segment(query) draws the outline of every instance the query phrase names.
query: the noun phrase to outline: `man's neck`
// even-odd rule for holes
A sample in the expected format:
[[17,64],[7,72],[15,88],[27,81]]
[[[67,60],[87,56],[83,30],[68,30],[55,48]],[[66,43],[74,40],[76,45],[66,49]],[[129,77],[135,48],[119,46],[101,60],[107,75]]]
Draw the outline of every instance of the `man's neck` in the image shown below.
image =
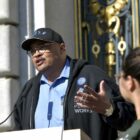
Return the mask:
[[60,75],[64,67],[65,63],[65,61],[59,65],[55,66],[54,67],[54,68],[46,71],[45,74],[44,74],[48,81],[50,83],[54,82]]

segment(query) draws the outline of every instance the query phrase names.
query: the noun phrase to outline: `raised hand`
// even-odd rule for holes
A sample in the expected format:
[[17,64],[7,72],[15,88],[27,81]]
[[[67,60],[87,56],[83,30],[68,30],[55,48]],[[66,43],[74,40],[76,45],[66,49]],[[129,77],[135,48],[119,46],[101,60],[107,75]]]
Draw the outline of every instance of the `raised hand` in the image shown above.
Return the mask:
[[90,109],[94,111],[103,115],[105,115],[106,111],[106,109],[110,108],[111,104],[111,103],[108,97],[107,96],[104,85],[105,84],[103,80],[100,83],[99,88],[99,92],[97,93],[90,87],[88,85],[84,85],[84,91],[82,91],[78,90],[74,100],[79,107],[84,108]]

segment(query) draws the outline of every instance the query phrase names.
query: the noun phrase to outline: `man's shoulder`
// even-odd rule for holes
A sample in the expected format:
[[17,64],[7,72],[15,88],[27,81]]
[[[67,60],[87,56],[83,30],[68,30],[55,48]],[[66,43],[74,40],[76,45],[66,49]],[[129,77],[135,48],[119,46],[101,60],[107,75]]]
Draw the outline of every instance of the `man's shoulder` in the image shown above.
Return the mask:
[[32,77],[25,83],[24,88],[26,87],[30,87],[30,86],[39,82],[42,75],[43,74],[39,73],[38,74]]
[[104,73],[105,74],[106,73],[103,69],[96,65],[95,64],[87,63],[88,64],[84,65],[83,69],[87,70],[87,71],[91,72]]
[[106,75],[107,77],[107,74],[103,69],[98,66],[94,64],[92,64],[85,60],[81,59],[72,59],[71,62],[73,65],[72,67],[75,69],[80,70],[82,72],[87,73],[92,75],[94,72],[94,76],[95,74],[100,75],[100,74],[105,76]]

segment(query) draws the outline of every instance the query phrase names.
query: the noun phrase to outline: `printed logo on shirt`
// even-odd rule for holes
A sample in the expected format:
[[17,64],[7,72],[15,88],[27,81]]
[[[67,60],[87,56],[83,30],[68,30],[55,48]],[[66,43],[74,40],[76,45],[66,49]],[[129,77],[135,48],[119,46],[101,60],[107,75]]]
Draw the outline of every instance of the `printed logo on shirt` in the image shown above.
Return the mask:
[[[79,77],[77,81],[77,85],[79,89],[78,90],[82,92],[84,91],[84,85],[85,85],[87,81],[85,77]],[[85,109],[81,108],[75,103],[74,104],[74,109],[75,113],[92,113],[93,111],[89,109]]]
[[82,86],[86,83],[86,78],[84,77],[80,77],[77,81],[77,85]]
[[75,113],[93,113],[93,111],[89,109],[84,109],[79,107],[78,105],[74,104],[74,109]]

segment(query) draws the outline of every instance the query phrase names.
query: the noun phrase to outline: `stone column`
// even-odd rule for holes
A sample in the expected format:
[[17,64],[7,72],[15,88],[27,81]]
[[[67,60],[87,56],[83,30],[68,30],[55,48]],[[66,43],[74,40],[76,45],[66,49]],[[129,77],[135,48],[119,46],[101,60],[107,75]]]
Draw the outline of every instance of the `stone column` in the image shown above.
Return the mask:
[[[18,0],[0,0],[0,122],[4,121],[11,112],[13,109],[14,104],[19,92],[19,62],[18,35]],[[6,122],[0,125],[0,131],[5,131],[10,130],[13,126],[12,116]]]

